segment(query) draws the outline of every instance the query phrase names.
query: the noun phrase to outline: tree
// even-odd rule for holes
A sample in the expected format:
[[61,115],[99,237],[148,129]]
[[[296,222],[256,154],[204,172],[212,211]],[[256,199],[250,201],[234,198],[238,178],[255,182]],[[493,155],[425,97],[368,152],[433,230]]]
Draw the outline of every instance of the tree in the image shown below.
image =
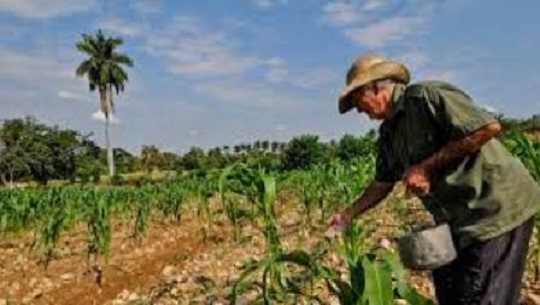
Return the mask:
[[31,116],[24,119],[14,119],[5,121],[0,131],[0,140],[2,147],[0,154],[0,171],[3,182],[12,182],[24,179],[32,179],[46,185],[49,179],[68,179],[74,182],[77,172],[77,155],[81,150],[82,141],[79,133],[72,130],[64,130],[57,127],[50,127],[40,123]]
[[162,169],[169,170],[176,170],[179,166],[179,157],[177,154],[170,152],[162,152],[163,162],[163,164]]
[[269,148],[269,142],[268,140],[264,140],[262,143],[262,147],[263,151],[267,152]]
[[101,30],[98,30],[96,34],[92,35],[82,34],[82,40],[76,44],[77,50],[90,56],[76,68],[76,76],[81,77],[86,76],[89,83],[89,90],[94,91],[98,89],[100,101],[100,109],[105,117],[105,132],[107,152],[107,158],[109,169],[109,175],[113,177],[115,172],[113,150],[111,145],[110,128],[110,116],[114,112],[113,87],[117,94],[124,90],[125,84],[128,80],[128,76],[124,69],[124,66],[133,67],[133,59],[122,53],[116,52],[116,49],[123,44],[123,40],[119,38],[105,37]]
[[275,141],[272,141],[271,144],[271,149],[272,153],[276,153],[277,152],[280,145],[279,142]]
[[143,145],[140,158],[141,164],[141,169],[149,173],[153,170],[162,168],[164,164],[164,159],[159,149],[152,145],[148,146],[147,145]]
[[205,156],[204,151],[202,148],[196,147],[192,147],[188,153],[183,156],[181,164],[183,169],[190,170],[197,169],[201,169],[205,167]]
[[9,183],[11,187],[14,181],[23,176],[29,174],[31,159],[25,147],[28,142],[29,137],[26,133],[25,123],[22,119],[6,120],[0,132],[0,170],[2,183],[5,184]]
[[[44,183],[51,178],[69,179],[73,183],[76,178],[77,167],[76,160],[76,154],[79,149],[81,142],[79,133],[73,130],[62,130],[57,127],[53,128],[48,130],[46,137],[42,138],[43,146],[49,148],[44,151],[47,151],[49,155],[47,161],[51,163],[50,169],[46,175],[47,176],[40,175],[42,179],[37,179],[36,175],[40,174],[37,170],[34,176],[37,180]],[[47,173],[42,171],[41,171],[41,173]]]
[[76,165],[77,163],[76,176],[82,181],[80,182],[86,183],[92,179],[94,183],[100,182],[99,181],[101,170],[104,164],[100,157],[102,149],[93,141],[89,139],[89,135],[83,138],[79,147],[76,153]]
[[222,152],[222,150],[218,147],[211,149],[208,152],[206,160],[207,160],[207,167],[210,168],[221,168],[225,165],[226,161],[226,159]]
[[127,173],[131,172],[136,171],[137,162],[137,158],[132,154],[124,149],[120,148],[114,148],[113,153],[114,151],[114,158],[116,173]]
[[375,152],[375,139],[371,134],[361,137],[356,137],[349,134],[345,134],[341,139],[337,147],[337,155],[341,160],[345,161],[349,161],[355,158],[368,155]]
[[302,169],[307,169],[316,164],[324,160],[325,156],[325,146],[319,142],[318,136],[312,135],[302,135],[302,136],[293,138],[286,146],[283,151],[282,160],[283,167],[287,170]]

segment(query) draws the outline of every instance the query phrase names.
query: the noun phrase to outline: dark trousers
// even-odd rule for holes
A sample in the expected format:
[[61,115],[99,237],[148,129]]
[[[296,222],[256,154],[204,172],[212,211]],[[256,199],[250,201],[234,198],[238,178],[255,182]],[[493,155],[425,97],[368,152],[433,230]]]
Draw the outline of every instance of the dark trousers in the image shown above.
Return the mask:
[[520,294],[521,284],[526,262],[529,242],[534,225],[534,220],[530,219],[511,231],[487,241],[475,243],[462,250],[458,251],[458,257],[450,264],[433,271],[433,275],[437,299],[440,305],[517,305]]

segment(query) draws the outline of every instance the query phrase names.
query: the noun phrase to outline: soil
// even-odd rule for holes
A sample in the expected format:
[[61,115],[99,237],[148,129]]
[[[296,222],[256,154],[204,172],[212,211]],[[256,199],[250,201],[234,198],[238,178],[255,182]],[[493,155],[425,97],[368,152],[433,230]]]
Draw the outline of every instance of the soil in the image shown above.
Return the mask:
[[[205,217],[198,217],[194,205],[185,205],[181,222],[154,220],[142,240],[130,238],[132,225],[126,220],[115,220],[110,253],[106,260],[88,260],[86,253],[87,234],[84,227],[77,227],[64,234],[47,269],[43,265],[43,251],[29,251],[34,237],[32,232],[4,237],[0,243],[0,304],[52,304],[57,305],[118,304],[229,304],[227,297],[234,281],[241,272],[243,264],[250,260],[261,258],[265,252],[265,240],[256,224],[245,223],[241,229],[241,241],[234,241],[231,225],[218,209],[219,204],[214,203],[216,215],[211,227]],[[287,249],[296,248],[308,249],[322,238],[325,227],[319,215],[315,215],[312,225],[308,226],[299,203],[282,201],[277,204],[283,246]],[[401,224],[388,208],[383,206],[372,211],[367,216],[377,229],[369,239],[374,243],[381,237],[394,237]],[[412,283],[426,295],[433,295],[433,288],[426,273],[411,274]],[[343,263],[337,255],[331,255],[328,263],[343,267]],[[250,304],[250,294],[239,300],[238,304]],[[330,296],[324,295],[329,304],[338,304]]]

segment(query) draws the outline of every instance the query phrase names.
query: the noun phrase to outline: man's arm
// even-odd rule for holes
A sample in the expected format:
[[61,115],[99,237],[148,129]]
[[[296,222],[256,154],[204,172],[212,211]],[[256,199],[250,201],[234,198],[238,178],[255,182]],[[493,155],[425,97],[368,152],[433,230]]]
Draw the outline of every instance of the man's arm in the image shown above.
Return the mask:
[[420,163],[408,169],[405,180],[407,191],[411,191],[421,196],[429,194],[431,186],[430,179],[431,173],[441,169],[458,163],[464,158],[478,150],[487,142],[498,134],[501,130],[501,125],[497,122],[486,125],[478,129],[461,139],[450,142],[433,155]]
[[392,190],[394,186],[394,183],[390,183],[374,181],[370,183],[370,184],[358,199],[354,203],[348,210],[353,219],[359,215],[374,207],[384,199]]
[[370,184],[362,194],[352,205],[338,213],[333,215],[330,222],[330,228],[326,231],[325,236],[331,238],[343,233],[350,225],[357,216],[375,206],[391,192],[394,186],[394,183],[388,183],[373,181]]
[[435,171],[452,165],[457,163],[467,156],[478,150],[487,142],[501,132],[502,128],[498,121],[487,125],[475,131],[461,139],[450,142],[433,155],[419,164],[429,173],[431,173]]

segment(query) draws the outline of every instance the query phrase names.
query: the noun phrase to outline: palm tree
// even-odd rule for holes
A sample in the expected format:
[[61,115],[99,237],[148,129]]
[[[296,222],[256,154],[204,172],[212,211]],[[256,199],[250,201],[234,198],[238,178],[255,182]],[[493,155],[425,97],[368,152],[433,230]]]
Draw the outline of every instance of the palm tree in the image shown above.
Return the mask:
[[107,157],[109,168],[109,175],[113,176],[115,173],[113,152],[111,144],[110,133],[110,116],[114,112],[113,87],[118,95],[120,91],[124,91],[124,86],[128,79],[128,75],[124,70],[124,66],[133,67],[133,59],[122,53],[116,52],[116,48],[123,44],[123,40],[119,38],[105,37],[101,30],[98,30],[96,34],[92,35],[82,34],[82,39],[76,45],[77,50],[90,56],[76,68],[76,76],[81,77],[86,76],[89,82],[89,91],[99,90],[100,108],[105,117],[106,126],[105,131],[107,151]]
[[261,145],[262,149],[266,152],[269,148],[269,142],[268,140],[264,140]]
[[272,153],[276,153],[279,147],[279,142],[275,141],[272,141],[271,144],[271,149]]

